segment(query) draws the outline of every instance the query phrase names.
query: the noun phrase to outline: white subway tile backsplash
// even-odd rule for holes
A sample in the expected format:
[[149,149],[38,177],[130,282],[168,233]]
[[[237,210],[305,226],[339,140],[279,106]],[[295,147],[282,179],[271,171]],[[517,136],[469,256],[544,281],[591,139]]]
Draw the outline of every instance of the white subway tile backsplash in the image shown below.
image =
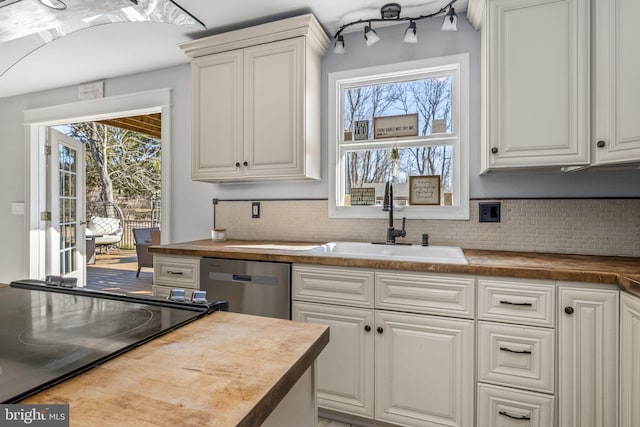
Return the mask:
[[[431,245],[456,245],[464,248],[628,256],[640,256],[640,199],[537,199],[515,200],[501,200],[501,223],[478,223],[478,201],[470,201],[470,221],[438,220],[407,220],[407,241],[419,244],[423,233],[429,233]],[[357,241],[374,241],[385,240],[387,219],[329,219],[327,201],[261,201],[261,218],[253,219],[250,215],[250,202],[220,202],[216,210],[217,216],[216,225],[227,229],[227,238],[324,242],[334,240]],[[397,215],[397,223],[399,227],[401,214]]]

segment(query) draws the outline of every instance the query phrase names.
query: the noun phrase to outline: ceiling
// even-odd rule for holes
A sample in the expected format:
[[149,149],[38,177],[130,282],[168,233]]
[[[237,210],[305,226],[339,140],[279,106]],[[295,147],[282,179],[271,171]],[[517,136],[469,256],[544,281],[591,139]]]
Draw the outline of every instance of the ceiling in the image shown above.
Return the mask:
[[[379,16],[380,7],[388,1],[366,0],[269,0],[238,0],[229,2],[194,0],[175,0],[180,6],[206,25],[207,30],[196,30],[192,27],[160,22],[112,22],[80,29],[43,44],[42,40],[29,35],[0,43],[0,98],[58,87],[77,85],[83,83],[162,68],[189,62],[187,58],[178,45],[183,42],[230,30],[302,14],[312,12],[331,36],[341,24],[359,19]],[[412,16],[434,12],[446,4],[448,0],[408,0],[403,6],[402,16]],[[465,10],[469,0],[458,0],[454,6],[457,11]],[[2,9],[6,12],[19,3],[12,3]],[[24,2],[37,0],[20,0]]]
[[146,134],[155,138],[160,139],[161,137],[161,113],[125,117],[106,120],[100,120],[96,123],[101,123],[109,126],[116,127]]

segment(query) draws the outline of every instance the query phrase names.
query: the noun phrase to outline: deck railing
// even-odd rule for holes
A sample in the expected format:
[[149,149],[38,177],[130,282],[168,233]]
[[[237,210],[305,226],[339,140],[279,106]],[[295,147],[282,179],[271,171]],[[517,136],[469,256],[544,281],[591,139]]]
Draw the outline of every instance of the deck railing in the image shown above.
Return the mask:
[[135,238],[134,240],[132,229],[137,228],[160,227],[160,220],[125,220],[125,228],[122,239],[119,246],[122,249],[135,249]]

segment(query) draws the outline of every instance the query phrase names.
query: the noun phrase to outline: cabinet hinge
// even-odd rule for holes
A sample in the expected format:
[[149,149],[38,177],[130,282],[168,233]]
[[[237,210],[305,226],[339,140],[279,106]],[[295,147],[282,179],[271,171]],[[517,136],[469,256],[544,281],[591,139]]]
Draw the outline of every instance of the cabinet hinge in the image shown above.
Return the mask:
[[51,154],[51,146],[49,145],[47,145],[44,147],[45,153],[46,156],[50,156]]
[[41,212],[41,221],[51,221],[52,213],[48,211],[44,211],[46,212]]

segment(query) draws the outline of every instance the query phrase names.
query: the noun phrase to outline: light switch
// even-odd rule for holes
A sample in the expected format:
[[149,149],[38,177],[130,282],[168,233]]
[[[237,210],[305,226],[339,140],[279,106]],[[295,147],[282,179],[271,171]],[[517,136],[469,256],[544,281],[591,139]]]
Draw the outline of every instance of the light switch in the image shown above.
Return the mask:
[[23,202],[13,202],[11,205],[11,214],[14,215],[24,215],[25,203]]

